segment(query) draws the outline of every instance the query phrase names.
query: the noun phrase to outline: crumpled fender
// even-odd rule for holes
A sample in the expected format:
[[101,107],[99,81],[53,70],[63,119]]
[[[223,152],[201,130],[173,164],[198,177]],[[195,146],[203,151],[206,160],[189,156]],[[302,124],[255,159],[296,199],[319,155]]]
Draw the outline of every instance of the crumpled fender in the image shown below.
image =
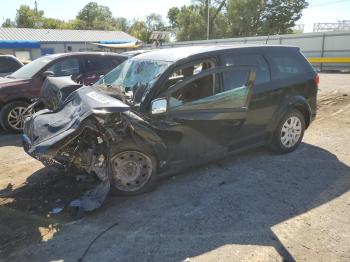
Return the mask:
[[130,107],[120,101],[104,94],[90,87],[83,87],[70,94],[61,109],[54,111],[43,110],[38,112],[25,121],[23,136],[24,147],[30,155],[44,155],[47,157],[54,157],[57,151],[73,139],[81,134],[88,119],[97,114],[108,115],[108,114],[125,112],[129,110]]
[[150,123],[144,120],[137,115],[131,111],[122,112],[126,121],[128,121],[129,126],[131,130],[131,134],[132,138],[136,143],[141,145],[152,149],[161,165],[166,159],[165,158],[167,150],[167,147],[163,140],[154,132],[152,127]]

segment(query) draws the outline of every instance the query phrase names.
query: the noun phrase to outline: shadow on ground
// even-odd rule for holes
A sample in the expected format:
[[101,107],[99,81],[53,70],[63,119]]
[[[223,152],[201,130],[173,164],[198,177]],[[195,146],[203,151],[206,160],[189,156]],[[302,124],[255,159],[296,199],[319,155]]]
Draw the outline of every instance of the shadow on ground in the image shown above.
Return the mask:
[[3,131],[0,127],[0,137],[1,135],[0,143],[0,147],[7,146],[11,146],[22,147],[22,143],[20,137],[22,135],[18,134],[13,134]]
[[50,231],[58,231],[60,223],[74,219],[69,213],[65,212],[54,215],[49,213],[56,207],[63,208],[67,206],[71,200],[77,198],[82,194],[95,185],[97,181],[93,178],[88,178],[82,175],[81,176],[84,182],[78,182],[75,175],[66,175],[63,170],[59,170],[54,168],[46,167],[39,170],[28,177],[25,184],[19,188],[13,189],[11,184],[0,190],[0,258],[2,253],[5,255],[9,254],[12,250],[29,244],[35,242],[41,241],[44,235]]
[[[54,234],[52,239],[41,243],[33,249],[28,248],[22,252],[18,252],[7,258],[14,260],[24,258],[31,260],[53,260],[76,261],[81,255],[92,239],[111,224],[117,222],[118,226],[114,227],[94,243],[86,257],[86,261],[117,261],[137,261],[141,258],[145,261],[178,261],[208,252],[228,244],[271,246],[287,261],[295,260],[271,229],[273,226],[328,202],[348,191],[350,187],[350,167],[339,161],[336,156],[321,148],[303,143],[297,151],[286,155],[275,155],[260,149],[232,157],[217,163],[188,172],[184,175],[163,179],[156,191],[141,196],[126,198],[110,197],[102,208],[78,222],[61,226],[61,232]],[[38,227],[47,227],[51,221],[42,217],[31,224],[25,230],[35,233],[36,242],[42,242],[42,236],[38,231]],[[15,193],[13,202],[3,205],[2,209],[10,210],[22,200]],[[38,192],[38,206],[42,203]],[[11,213],[4,216],[10,220]],[[68,188],[63,194],[69,192]],[[3,220],[1,225],[7,221]]]

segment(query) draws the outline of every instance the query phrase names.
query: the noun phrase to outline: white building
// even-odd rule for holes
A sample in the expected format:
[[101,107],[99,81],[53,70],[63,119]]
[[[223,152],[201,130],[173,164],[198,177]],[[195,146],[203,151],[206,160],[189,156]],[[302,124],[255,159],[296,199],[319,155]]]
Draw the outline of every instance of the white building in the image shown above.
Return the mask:
[[0,28],[0,54],[10,54],[15,56],[22,60],[33,60],[41,56],[49,54],[70,52],[89,51],[104,51],[111,50],[119,52],[129,50],[138,46],[137,43],[139,40],[124,32],[120,31],[107,31],[85,30],[72,30],[50,29],[11,28]]

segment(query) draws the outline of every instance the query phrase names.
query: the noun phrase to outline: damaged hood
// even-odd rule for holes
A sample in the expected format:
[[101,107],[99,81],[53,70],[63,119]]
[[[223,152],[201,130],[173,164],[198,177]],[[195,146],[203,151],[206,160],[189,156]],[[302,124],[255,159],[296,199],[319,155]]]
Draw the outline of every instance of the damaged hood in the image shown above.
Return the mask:
[[88,86],[84,86],[75,91],[68,96],[61,108],[55,111],[43,110],[36,113],[26,120],[24,128],[23,139],[25,150],[32,155],[40,155],[48,157],[53,157],[62,146],[69,140],[77,136],[81,131],[81,127],[85,119],[94,114],[101,115],[120,112],[124,112],[129,110],[129,106],[119,100],[104,94],[93,88]]

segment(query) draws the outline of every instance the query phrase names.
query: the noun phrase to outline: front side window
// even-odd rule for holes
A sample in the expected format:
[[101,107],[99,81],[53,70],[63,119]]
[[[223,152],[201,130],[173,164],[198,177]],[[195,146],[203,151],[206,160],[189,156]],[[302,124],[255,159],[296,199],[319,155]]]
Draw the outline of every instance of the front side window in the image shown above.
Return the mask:
[[207,70],[215,67],[216,63],[215,59],[208,59],[200,61],[189,65],[185,65],[175,70],[170,76],[167,80],[163,89],[163,90],[167,90],[170,87],[188,78],[203,72]]
[[62,60],[56,63],[47,70],[47,71],[51,71],[55,73],[53,74],[56,76],[74,76],[78,75],[80,71],[79,68],[79,62],[78,58],[67,58],[69,59]]
[[138,103],[142,101],[143,98],[147,92],[152,86],[156,80],[171,64],[171,62],[150,60],[129,59],[125,61],[107,74],[94,85],[103,92],[105,92],[113,96],[113,94],[126,93],[131,99],[134,103]]

